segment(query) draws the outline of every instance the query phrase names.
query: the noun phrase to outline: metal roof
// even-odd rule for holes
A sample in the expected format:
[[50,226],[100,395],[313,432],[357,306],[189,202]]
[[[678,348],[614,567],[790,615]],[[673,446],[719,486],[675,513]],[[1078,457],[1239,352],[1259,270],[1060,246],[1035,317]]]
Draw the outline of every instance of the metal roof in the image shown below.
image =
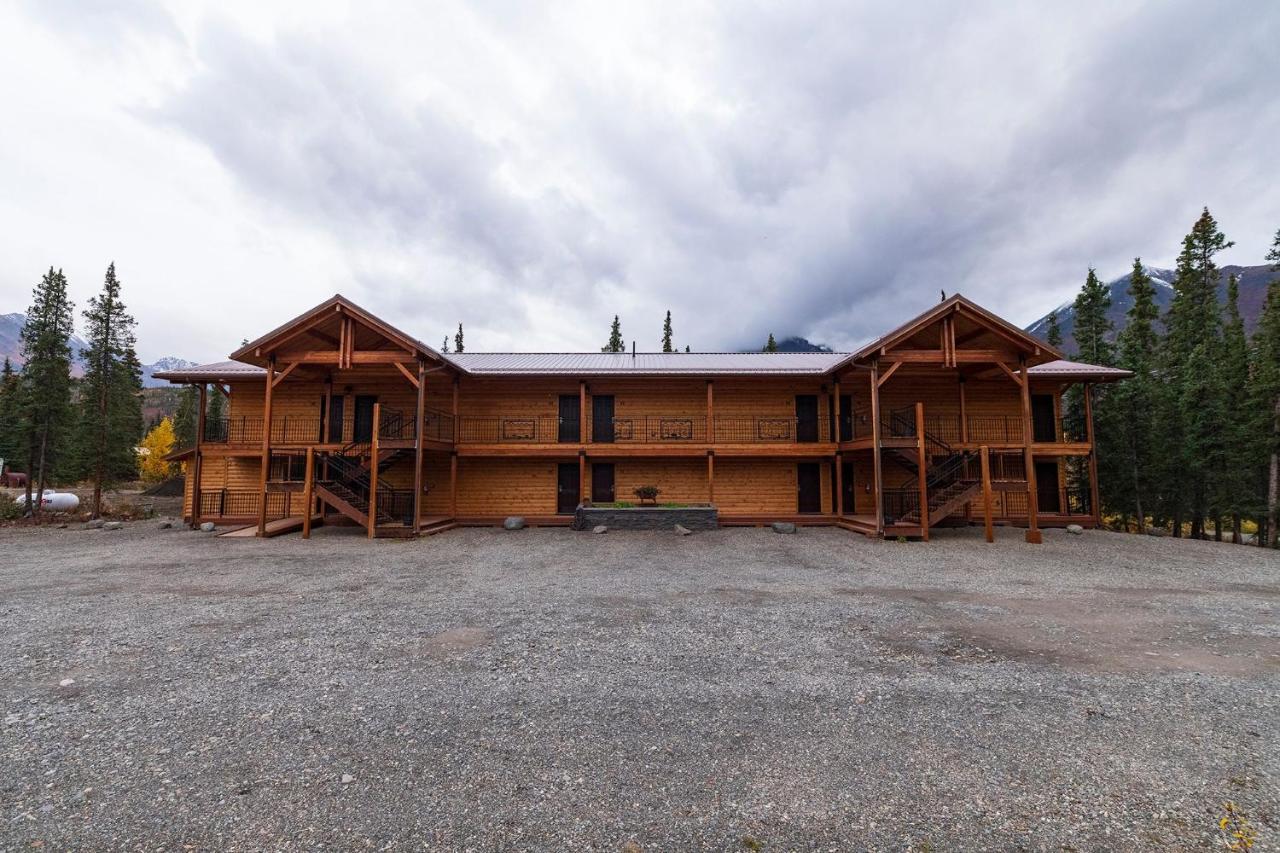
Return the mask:
[[848,354],[828,352],[772,353],[755,352],[739,353],[677,353],[505,353],[450,353],[442,356],[467,373],[474,375],[738,375],[824,375]]
[[1122,369],[1066,360],[1057,360],[1027,368],[1029,373],[1034,378],[1092,378],[1103,381],[1124,379],[1134,375],[1131,371]]
[[264,368],[236,361],[219,362],[153,373],[154,378],[177,382],[212,381],[242,379],[262,379],[267,372]]

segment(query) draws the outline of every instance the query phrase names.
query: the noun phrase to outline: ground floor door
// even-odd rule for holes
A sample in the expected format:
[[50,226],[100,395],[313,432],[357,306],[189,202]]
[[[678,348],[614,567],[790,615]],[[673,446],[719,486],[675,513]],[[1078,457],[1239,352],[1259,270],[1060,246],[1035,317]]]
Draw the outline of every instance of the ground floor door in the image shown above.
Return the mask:
[[815,462],[803,462],[797,464],[798,513],[821,513],[821,483],[820,464]]
[[1061,512],[1059,485],[1059,469],[1057,461],[1036,461],[1035,466],[1038,512],[1045,514],[1056,514]]
[[573,514],[580,502],[580,490],[579,467],[578,463],[559,463],[557,474],[557,514]]
[[603,463],[597,462],[592,464],[591,499],[593,503],[610,503],[616,501],[614,481],[615,471],[613,463]]

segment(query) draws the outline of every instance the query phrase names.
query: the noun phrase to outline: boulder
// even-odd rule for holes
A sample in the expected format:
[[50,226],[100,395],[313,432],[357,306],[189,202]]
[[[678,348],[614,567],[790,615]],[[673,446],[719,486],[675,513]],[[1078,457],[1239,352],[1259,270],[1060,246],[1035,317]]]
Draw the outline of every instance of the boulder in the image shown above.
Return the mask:
[[1147,529],[1147,535],[1155,537],[1164,537],[1168,536],[1168,532],[1162,528],[1153,526]]
[[1066,526],[1066,531],[1071,534],[1078,535],[1083,534],[1084,528],[1077,524],[1070,524]]
[[102,525],[102,529],[108,531],[115,530],[119,530],[123,528],[123,522],[117,521],[109,521],[111,522],[106,522]]
[[677,534],[682,536],[686,536],[690,535],[693,531],[679,524],[674,525],[674,530]]
[[797,528],[795,524],[791,522],[774,522],[771,526],[773,532],[781,534],[794,534],[797,532]]
[[608,532],[608,527],[605,525],[596,525],[592,530],[592,534],[603,534]]
[[1242,534],[1241,539],[1241,544],[1248,545],[1255,545],[1257,542],[1257,534]]
[[171,529],[173,526],[173,522],[169,520],[159,522],[158,529]]
[[216,525],[212,522],[205,521],[200,526],[200,530],[207,533],[215,531]]
[[504,530],[520,530],[526,527],[524,518],[517,516],[506,517],[503,523]]
[[96,518],[90,520],[83,525],[84,529],[99,529],[103,527],[105,523],[104,519],[100,518]]

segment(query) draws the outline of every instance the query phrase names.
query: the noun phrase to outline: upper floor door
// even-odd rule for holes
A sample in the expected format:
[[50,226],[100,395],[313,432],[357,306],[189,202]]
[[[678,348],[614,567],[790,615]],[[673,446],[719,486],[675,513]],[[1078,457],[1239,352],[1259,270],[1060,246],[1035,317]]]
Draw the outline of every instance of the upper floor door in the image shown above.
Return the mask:
[[591,441],[601,443],[613,443],[615,439],[614,410],[614,397],[610,395],[592,396],[592,432]]
[[559,395],[558,422],[558,441],[564,443],[578,443],[581,437],[580,420],[580,399],[578,395]]
[[817,442],[819,438],[818,407],[818,399],[816,395],[796,395],[795,399],[796,423],[796,442]]
[[353,442],[360,443],[367,443],[372,441],[373,431],[373,411],[378,398],[372,395],[357,395],[354,399],[353,428]]
[[839,420],[839,441],[853,441],[853,421],[854,417],[853,408],[853,399],[851,395],[840,395],[839,402],[840,411]]
[[1050,443],[1057,441],[1056,428],[1056,419],[1053,395],[1031,395],[1031,401],[1033,432],[1033,441]]

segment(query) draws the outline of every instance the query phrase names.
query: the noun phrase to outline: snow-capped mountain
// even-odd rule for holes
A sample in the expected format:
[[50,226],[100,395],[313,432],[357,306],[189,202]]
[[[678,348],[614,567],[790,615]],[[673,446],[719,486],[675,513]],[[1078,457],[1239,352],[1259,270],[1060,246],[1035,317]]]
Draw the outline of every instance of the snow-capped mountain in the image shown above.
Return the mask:
[[[7,357],[15,369],[22,366],[20,333],[25,324],[25,315],[21,313],[0,314],[0,361]],[[167,382],[152,378],[155,372],[193,366],[194,363],[178,357],[164,357],[151,364],[142,365],[143,387],[157,387],[168,386]],[[73,363],[73,376],[83,376],[84,366],[81,351],[89,345],[77,335],[73,335],[70,340]]]
[[[1225,303],[1227,279],[1233,273],[1239,277],[1240,309],[1248,333],[1252,333],[1263,307],[1269,282],[1278,275],[1266,264],[1253,266],[1224,266],[1219,284],[1219,301]],[[1129,291],[1130,274],[1126,274],[1107,283],[1112,303],[1108,315],[1117,333],[1124,327],[1127,313],[1133,304]],[[1143,268],[1152,279],[1155,290],[1155,301],[1162,317],[1173,300],[1175,271],[1147,266]],[[1072,333],[1074,326],[1074,311],[1072,303],[1068,302],[1058,307],[1056,311],[1063,338],[1063,350],[1069,354],[1076,349]],[[1026,327],[1028,332],[1041,338],[1047,338],[1048,314]]]
[[144,387],[169,387],[169,383],[164,380],[153,379],[153,373],[196,366],[196,363],[177,357],[170,356],[161,358],[151,364],[142,365],[142,378]]

